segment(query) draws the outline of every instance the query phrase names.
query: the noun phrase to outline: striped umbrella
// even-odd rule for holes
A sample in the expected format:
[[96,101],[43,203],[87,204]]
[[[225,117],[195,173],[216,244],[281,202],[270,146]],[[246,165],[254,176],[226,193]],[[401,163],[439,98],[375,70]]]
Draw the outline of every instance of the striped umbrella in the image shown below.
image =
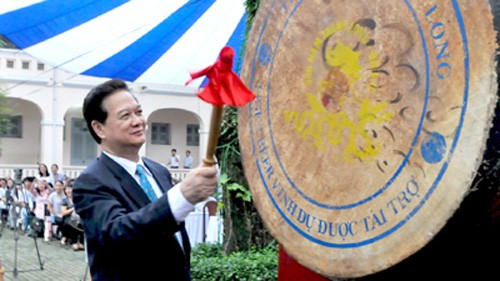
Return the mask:
[[[19,48],[28,54],[55,67],[78,74],[100,77],[117,78],[132,82],[177,85],[183,85],[190,79],[189,72],[200,69],[215,62],[222,48],[227,45],[232,47],[236,52],[235,58],[239,57],[244,38],[246,14],[243,0],[115,0],[111,1],[95,0],[15,0],[0,3],[0,34],[5,36]],[[204,81],[200,78],[189,85],[197,88]],[[235,64],[234,71],[239,73],[239,65]]]

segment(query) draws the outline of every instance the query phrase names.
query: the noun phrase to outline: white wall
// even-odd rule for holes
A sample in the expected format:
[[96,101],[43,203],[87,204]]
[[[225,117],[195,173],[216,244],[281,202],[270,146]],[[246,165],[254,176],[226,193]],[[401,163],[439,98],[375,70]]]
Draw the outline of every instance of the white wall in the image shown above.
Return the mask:
[[164,145],[155,145],[150,143],[150,132],[148,132],[148,142],[146,155],[154,160],[164,164],[168,163],[172,148],[177,148],[177,153],[181,159],[181,167],[184,162],[185,152],[187,149],[191,150],[191,155],[194,157],[193,166],[197,166],[200,160],[199,153],[200,151],[199,146],[187,146],[186,141],[187,138],[186,131],[187,124],[199,124],[199,118],[192,113],[184,110],[172,109],[163,109],[152,113],[148,119],[148,125],[154,122],[165,123],[170,123],[172,135],[171,138],[171,145],[166,146]]
[[[57,163],[61,166],[70,166],[71,138],[71,118],[76,117],[83,118],[81,111],[83,100],[92,87],[106,80],[102,78],[75,75],[58,69],[53,69],[48,64],[43,72],[35,68],[39,62],[18,50],[0,49],[0,80],[1,86],[9,99],[9,106],[23,115],[23,139],[0,138],[0,144],[3,154],[0,158],[0,165],[4,166],[10,164],[31,165],[41,162],[48,164]],[[206,148],[210,119],[212,106],[200,100],[196,95],[196,89],[181,86],[161,85],[139,85],[130,83],[131,90],[138,98],[143,107],[145,116],[150,124],[152,121],[170,123],[172,132],[172,146],[151,146],[149,139],[143,150],[144,155],[161,163],[167,163],[171,147],[176,147],[179,155],[184,158],[186,149],[190,149],[197,165]],[[200,147],[186,147],[186,124],[200,124]],[[31,60],[31,69],[21,69],[21,61]],[[6,68],[6,62],[9,59],[17,61],[14,69]]]
[[0,138],[0,144],[2,151],[0,158],[0,163],[25,164],[25,163],[36,164],[40,155],[40,128],[41,112],[39,107],[31,102],[17,99],[9,99],[6,101],[12,115],[22,115],[23,117],[22,139],[16,138]]

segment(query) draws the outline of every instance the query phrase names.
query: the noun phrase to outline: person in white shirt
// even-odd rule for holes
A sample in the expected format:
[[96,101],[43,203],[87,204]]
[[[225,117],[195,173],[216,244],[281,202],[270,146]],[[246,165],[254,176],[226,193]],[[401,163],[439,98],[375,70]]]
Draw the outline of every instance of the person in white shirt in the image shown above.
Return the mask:
[[185,157],[183,168],[187,169],[191,169],[193,164],[193,156],[192,158],[190,150],[186,150],[186,159]]
[[29,216],[33,209],[33,199],[30,192],[25,189],[21,180],[15,180],[15,188],[12,192],[13,202],[13,206],[14,210],[17,215],[16,217],[14,228],[18,228],[20,224],[22,230],[28,231],[29,221]]
[[44,180],[45,180],[50,183],[51,174],[50,173],[46,164],[43,163],[39,163],[38,168],[38,172],[37,181]]
[[6,181],[3,177],[0,180],[0,224],[6,224],[7,222],[8,213],[7,200],[7,193],[8,191],[6,185]]
[[66,180],[66,176],[63,174],[59,172],[59,166],[55,163],[54,162],[51,166],[51,175],[48,181],[53,187],[55,186],[55,182],[58,181],[64,181]]
[[171,166],[169,167],[173,169],[177,169],[179,168],[180,158],[176,153],[177,153],[177,150],[175,148],[171,150],[171,156],[169,162],[168,161],[167,166]]

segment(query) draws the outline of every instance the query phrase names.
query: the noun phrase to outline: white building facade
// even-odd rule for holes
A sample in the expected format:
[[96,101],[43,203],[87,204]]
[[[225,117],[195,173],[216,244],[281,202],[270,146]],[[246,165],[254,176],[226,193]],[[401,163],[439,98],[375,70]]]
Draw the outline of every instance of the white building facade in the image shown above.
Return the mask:
[[[58,164],[61,171],[70,177],[75,177],[94,159],[100,154],[99,148],[88,131],[82,113],[82,106],[84,98],[91,88],[108,79],[77,75],[48,65],[16,49],[0,49],[0,86],[6,97],[6,101],[9,111],[9,129],[0,136],[0,177],[9,176],[23,177],[36,175],[39,162],[49,166],[54,163]],[[197,166],[203,158],[206,150],[212,105],[208,104],[197,97],[195,88],[180,86],[135,84],[130,82],[129,86],[141,104],[148,123],[147,141],[141,150],[141,155],[164,164],[168,163],[172,148],[177,149],[177,153],[181,158],[182,165],[186,150],[190,150],[194,160],[193,166]],[[173,171],[174,177],[182,180],[185,170]]]

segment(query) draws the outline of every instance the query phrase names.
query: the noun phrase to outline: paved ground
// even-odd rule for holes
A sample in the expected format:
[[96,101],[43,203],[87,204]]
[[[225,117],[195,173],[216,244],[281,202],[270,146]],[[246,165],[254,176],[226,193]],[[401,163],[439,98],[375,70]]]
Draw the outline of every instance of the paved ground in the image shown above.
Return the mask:
[[[89,280],[85,255],[85,251],[73,251],[69,245],[61,245],[59,240],[55,239],[49,242],[43,241],[43,238],[36,238],[28,237],[22,234],[16,235],[16,232],[7,228],[2,231],[0,225],[0,259],[4,265],[5,270],[4,277],[4,281],[16,280],[17,281],[81,281],[85,278]],[[16,272],[15,257],[16,249],[16,236],[20,238],[17,241],[17,275]],[[36,249],[38,244],[38,254]],[[40,260],[38,257],[39,252]]]

